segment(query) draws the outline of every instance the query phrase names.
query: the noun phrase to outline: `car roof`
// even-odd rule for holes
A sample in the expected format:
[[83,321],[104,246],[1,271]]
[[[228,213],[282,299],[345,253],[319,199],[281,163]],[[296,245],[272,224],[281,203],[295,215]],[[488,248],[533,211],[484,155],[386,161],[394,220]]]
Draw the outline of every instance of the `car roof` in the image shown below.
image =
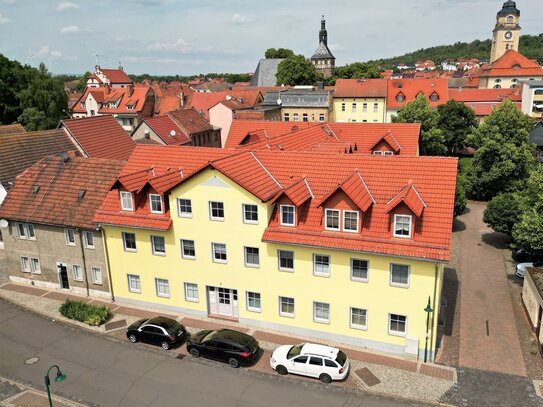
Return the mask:
[[234,342],[241,345],[247,345],[254,341],[253,337],[244,333],[238,331],[227,329],[222,329],[217,331],[215,338]]
[[307,355],[316,355],[328,357],[334,359],[336,358],[339,351],[339,349],[323,345],[315,344],[304,344],[300,354]]
[[175,323],[176,321],[170,318],[161,316],[160,316],[149,319],[145,324],[149,324],[156,325],[163,327],[168,327]]

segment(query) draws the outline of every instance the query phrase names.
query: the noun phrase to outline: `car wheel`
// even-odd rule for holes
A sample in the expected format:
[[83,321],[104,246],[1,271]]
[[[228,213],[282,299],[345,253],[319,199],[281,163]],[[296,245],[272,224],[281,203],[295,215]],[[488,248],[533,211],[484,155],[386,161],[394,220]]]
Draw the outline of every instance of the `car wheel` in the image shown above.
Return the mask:
[[239,366],[239,362],[238,360],[234,358],[230,358],[228,361],[229,365],[233,368],[238,368]]
[[137,338],[134,334],[130,334],[128,338],[131,341],[129,342],[135,343],[137,342]]
[[164,341],[161,345],[164,350],[169,350],[170,348],[170,344],[168,342]]
[[275,370],[276,370],[277,373],[281,375],[285,375],[288,374],[288,371],[286,367],[282,365],[278,365]]
[[189,351],[190,355],[195,358],[196,358],[200,357],[200,353],[198,349],[196,348],[191,348]]
[[323,383],[331,383],[332,381],[332,380],[331,376],[325,373],[324,373],[320,375],[319,378]]

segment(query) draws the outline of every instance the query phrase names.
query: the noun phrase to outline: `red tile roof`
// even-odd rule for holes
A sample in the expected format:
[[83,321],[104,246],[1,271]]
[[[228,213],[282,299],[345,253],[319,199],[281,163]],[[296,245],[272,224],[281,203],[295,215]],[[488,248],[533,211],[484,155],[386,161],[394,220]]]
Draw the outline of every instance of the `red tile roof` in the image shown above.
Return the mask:
[[[142,111],[147,97],[149,96],[150,88],[142,86],[134,86],[132,95],[129,97],[129,90],[127,87],[123,88],[111,88],[108,92],[106,87],[91,88],[87,88],[79,102],[74,105],[73,110],[74,113],[87,113],[86,109],[81,106],[81,103],[86,101],[89,94],[99,103],[102,104],[99,108],[97,114],[117,114],[121,113],[130,114],[135,114]],[[117,108],[109,108],[109,102],[117,102]],[[128,109],[127,106],[133,105],[133,109]]]
[[491,64],[487,64],[481,67],[478,74],[479,77],[510,77],[531,76],[540,79],[543,77],[543,68],[535,60],[531,60],[514,50],[511,49],[507,51],[499,58]]
[[191,107],[204,114],[204,117],[209,121],[209,109],[221,101],[226,101],[230,97],[236,99],[242,99],[244,103],[251,107],[258,105],[263,98],[259,90],[243,90],[231,90],[219,92],[195,92],[192,96],[192,100],[186,105],[187,109]]
[[356,171],[346,179],[338,184],[338,186],[331,190],[329,193],[325,194],[318,206],[322,206],[327,200],[339,190],[342,190],[357,206],[361,211],[366,212],[371,205],[376,203],[374,199],[359,171]]
[[[273,137],[265,137],[259,136],[259,141],[242,145],[237,148],[245,150],[265,150],[304,151],[316,151],[340,154],[344,153],[361,154],[373,154],[374,147],[383,140],[387,142],[396,153],[403,155],[418,155],[418,143],[420,131],[420,124],[394,123],[311,123],[311,125],[297,131]],[[286,123],[284,122],[268,122],[272,123]]]
[[[437,79],[392,79],[388,81],[387,104],[387,108],[393,108],[398,109],[408,102],[413,101],[420,92],[428,99],[430,106],[434,108],[447,102],[449,98],[449,93],[447,79],[445,78],[439,78]],[[433,103],[430,99],[430,96],[435,93],[438,95],[438,101]],[[401,93],[404,97],[404,101],[397,101],[397,95]]]
[[427,207],[424,201],[413,184],[411,179],[409,180],[407,185],[402,188],[400,192],[393,197],[386,205],[387,208],[386,211],[388,213],[395,209],[399,204],[404,203],[408,206],[417,217],[421,216],[424,209]]
[[121,84],[132,83],[132,81],[128,75],[122,70],[118,69],[101,69],[101,71],[106,77],[110,82],[112,84]]
[[22,125],[17,123],[18,124],[4,125],[0,124],[0,137],[7,134],[21,134],[26,132],[26,131]]
[[[476,116],[485,117],[490,115],[494,109],[498,108],[502,104],[498,102],[494,103],[473,103],[465,102],[466,105],[474,110]],[[522,110],[521,103],[515,103],[515,107],[520,111]]]
[[[166,116],[158,116],[151,118],[144,119],[141,123],[145,123],[162,139],[165,144],[170,145],[182,145],[190,143],[190,138],[186,134],[182,132],[178,124],[169,116],[165,115]],[[172,131],[176,133],[172,137]]]
[[118,175],[124,163],[120,161],[108,160],[93,158],[71,157],[66,161],[58,155],[53,155],[45,158],[35,164],[18,177],[16,184],[11,190],[0,209],[0,217],[20,221],[90,229],[94,229],[95,225],[92,221],[96,210],[100,205],[108,192],[111,184]]
[[70,151],[79,152],[78,148],[66,133],[61,129],[33,132],[18,132],[3,134],[0,137],[0,183],[9,191],[11,183],[15,182],[16,176],[40,160],[49,155],[58,153],[62,151]]
[[233,120],[230,129],[225,146],[227,148],[236,147],[243,143],[263,140],[267,137],[272,137],[293,132],[303,128],[309,127],[314,125],[314,123],[306,122],[259,121],[252,120]]
[[69,133],[77,142],[89,157],[113,159],[126,160],[130,155],[136,144],[135,143],[113,116],[107,115],[76,119],[64,120],[58,125],[65,127]]
[[465,89],[459,88],[461,89],[449,89],[449,98],[461,102],[500,102],[504,100],[521,101],[522,97],[520,89]]
[[168,116],[174,120],[178,124],[181,129],[186,135],[190,136],[194,134],[206,131],[212,130],[213,126],[194,109],[186,109],[182,110],[174,111],[168,113]]
[[335,86],[334,98],[373,97],[385,98],[387,95],[387,79],[337,79]]

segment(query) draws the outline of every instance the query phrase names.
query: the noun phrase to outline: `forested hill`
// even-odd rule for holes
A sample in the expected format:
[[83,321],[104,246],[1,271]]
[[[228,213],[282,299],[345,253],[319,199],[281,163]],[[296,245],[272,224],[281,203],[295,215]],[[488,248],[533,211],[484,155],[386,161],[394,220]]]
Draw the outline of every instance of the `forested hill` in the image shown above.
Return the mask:
[[[489,39],[484,41],[476,40],[470,43],[458,42],[453,45],[447,45],[439,46],[423,49],[397,57],[368,61],[369,63],[374,64],[390,69],[399,63],[413,64],[417,61],[424,60],[431,60],[438,64],[445,60],[454,60],[462,58],[476,58],[482,60],[488,60],[490,56],[491,44],[491,40]],[[543,63],[543,34],[537,35],[520,35],[519,52],[531,59],[536,59],[539,63]]]

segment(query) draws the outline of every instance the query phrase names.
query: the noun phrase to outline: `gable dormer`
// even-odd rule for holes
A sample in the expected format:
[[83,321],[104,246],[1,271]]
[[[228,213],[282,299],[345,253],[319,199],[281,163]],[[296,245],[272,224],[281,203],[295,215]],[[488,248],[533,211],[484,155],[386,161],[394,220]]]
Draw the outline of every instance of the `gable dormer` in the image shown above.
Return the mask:
[[394,197],[387,202],[386,207],[386,213],[390,214],[393,227],[393,236],[403,238],[412,238],[415,223],[413,220],[413,214],[417,219],[421,219],[424,209],[428,207],[425,202],[410,179],[407,185],[402,188]]
[[308,181],[305,177],[299,180],[294,182],[289,186],[281,191],[270,203],[278,203],[279,213],[279,224],[283,226],[296,226],[299,216],[299,208],[310,199],[314,198],[314,196]]
[[402,91],[398,92],[395,98],[397,102],[404,102],[405,100],[405,96]]
[[402,148],[398,141],[395,138],[390,131],[389,131],[376,142],[370,149],[373,155],[395,155],[399,154]]
[[434,102],[432,103],[438,102],[440,98],[437,92],[433,91],[435,92],[432,92],[429,98],[430,102]]

